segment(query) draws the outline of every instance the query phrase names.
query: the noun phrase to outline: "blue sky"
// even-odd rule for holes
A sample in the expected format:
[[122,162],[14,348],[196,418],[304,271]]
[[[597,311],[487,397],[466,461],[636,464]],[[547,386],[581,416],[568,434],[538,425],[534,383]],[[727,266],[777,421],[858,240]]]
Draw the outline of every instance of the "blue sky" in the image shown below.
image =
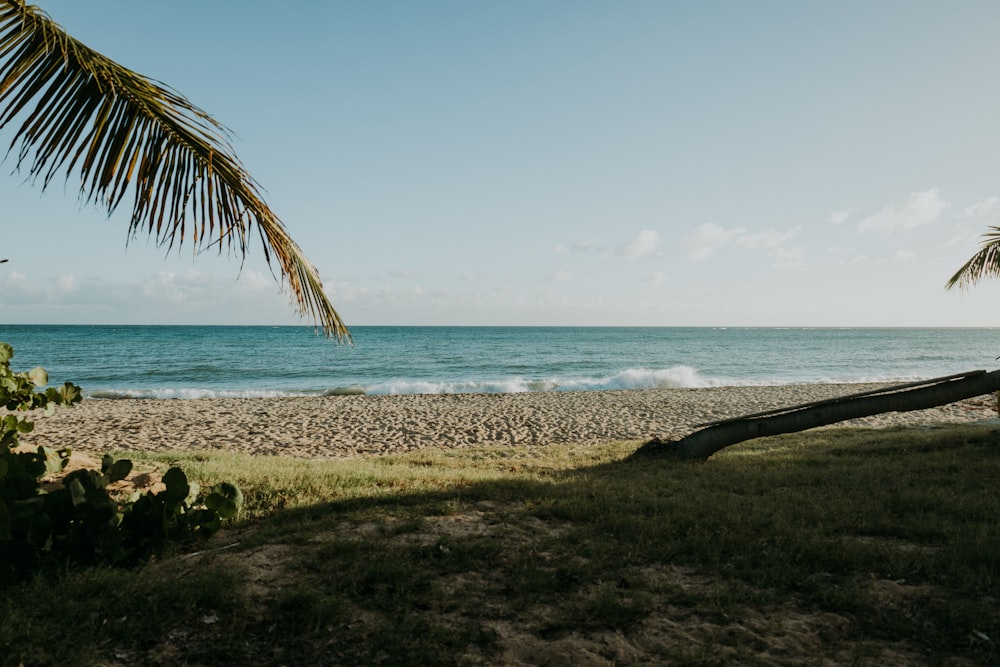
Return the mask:
[[[133,69],[170,84],[233,130],[237,154],[266,191],[266,199],[319,269],[335,305],[348,324],[844,326],[1000,326],[1000,283],[985,283],[967,292],[944,292],[944,282],[976,249],[980,233],[1000,222],[1000,3],[984,1],[691,2],[635,1],[384,2],[232,3],[183,0],[167,3],[50,0],[39,4],[75,37]],[[10,158],[0,166],[0,258],[0,323],[183,323],[292,324],[300,322],[255,248],[242,269],[238,258],[159,249],[142,237],[126,246],[127,210],[113,216],[79,205],[75,190],[58,182],[43,195],[16,175]]]

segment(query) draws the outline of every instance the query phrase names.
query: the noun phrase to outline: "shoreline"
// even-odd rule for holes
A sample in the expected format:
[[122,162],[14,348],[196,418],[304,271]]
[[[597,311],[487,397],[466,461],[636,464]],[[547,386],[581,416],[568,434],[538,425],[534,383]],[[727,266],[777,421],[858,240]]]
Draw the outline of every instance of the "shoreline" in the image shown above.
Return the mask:
[[[254,398],[86,400],[74,407],[57,409],[52,416],[38,415],[34,431],[21,437],[22,446],[70,447],[75,451],[94,453],[187,450],[219,450],[310,459],[363,457],[399,453],[425,448],[458,448],[476,446],[544,445],[562,443],[594,444],[613,441],[684,437],[698,424],[890,386],[882,383],[717,387],[689,389],[642,389],[486,394],[423,394]],[[888,413],[831,425],[876,427],[946,423],[975,423],[997,418],[995,398],[986,395],[940,407],[905,413]]]

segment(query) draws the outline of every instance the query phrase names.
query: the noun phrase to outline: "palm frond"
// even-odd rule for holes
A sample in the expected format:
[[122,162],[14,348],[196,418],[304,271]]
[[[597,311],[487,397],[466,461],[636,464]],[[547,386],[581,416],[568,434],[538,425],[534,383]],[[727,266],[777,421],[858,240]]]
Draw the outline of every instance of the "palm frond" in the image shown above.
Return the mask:
[[216,246],[246,256],[255,231],[269,266],[277,265],[282,281],[286,281],[300,313],[310,317],[327,335],[350,341],[350,334],[326,295],[317,271],[263,200],[261,190],[236,157],[224,126],[168,86],[133,72],[73,39],[43,11],[20,0],[0,0],[0,131],[17,119],[20,123],[7,152],[17,149],[17,168],[28,164],[28,175],[45,189],[57,174],[79,174],[81,198],[106,208],[110,215],[130,194],[133,199],[129,237],[144,233],[170,249],[187,241],[198,250]]
[[986,278],[995,278],[1000,276],[1000,227],[990,227],[988,232],[984,233],[980,249],[952,276],[946,284],[946,289],[951,289],[955,287],[966,288]]

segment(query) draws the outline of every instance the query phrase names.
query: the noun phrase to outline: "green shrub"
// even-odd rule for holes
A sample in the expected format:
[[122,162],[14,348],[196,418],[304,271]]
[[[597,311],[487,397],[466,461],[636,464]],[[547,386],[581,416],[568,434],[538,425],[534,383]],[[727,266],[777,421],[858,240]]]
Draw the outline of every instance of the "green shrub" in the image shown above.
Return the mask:
[[133,467],[131,461],[104,456],[100,471],[83,469],[66,474],[59,489],[46,492],[40,482],[46,474],[64,471],[72,450],[39,446],[36,451],[16,451],[20,435],[33,431],[34,423],[29,417],[16,414],[39,409],[49,414],[59,405],[70,406],[81,401],[80,388],[71,383],[41,391],[35,389],[48,383],[47,373],[40,367],[24,373],[10,370],[13,347],[0,342],[0,406],[7,410],[0,420],[0,587],[35,573],[47,560],[58,559],[81,563],[129,564],[141,561],[171,541],[206,538],[218,530],[223,520],[235,518],[243,501],[241,491],[232,484],[223,483],[203,491],[178,468],[170,468],[163,477],[164,489],[157,493],[135,494],[121,501],[108,493],[108,485],[127,477]]

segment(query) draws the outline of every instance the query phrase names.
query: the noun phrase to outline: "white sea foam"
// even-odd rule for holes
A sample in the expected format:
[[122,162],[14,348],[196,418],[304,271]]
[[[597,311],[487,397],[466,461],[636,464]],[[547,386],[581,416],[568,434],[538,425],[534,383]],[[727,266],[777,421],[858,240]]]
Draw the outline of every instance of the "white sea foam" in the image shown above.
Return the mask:
[[446,382],[395,380],[366,387],[365,393],[381,395],[410,394],[491,393],[518,393],[544,391],[602,390],[625,389],[672,388],[696,388],[722,385],[727,383],[704,378],[696,369],[686,366],[678,366],[666,369],[627,369],[608,377],[526,379],[522,377],[512,377],[498,380],[478,381],[469,380]]
[[893,384],[927,379],[919,376],[892,376],[876,375],[843,379],[829,376],[810,378],[760,378],[756,379],[707,377],[693,367],[680,365],[664,369],[630,368],[606,377],[597,377],[529,379],[517,376],[494,380],[431,381],[398,379],[369,385],[354,384],[337,386],[324,390],[218,390],[201,388],[97,390],[84,393],[86,397],[97,399],[189,399],[212,398],[275,398],[309,396],[398,395],[417,394],[507,393],[652,389],[663,388],[678,389],[732,386],[761,386],[862,383]]
[[365,393],[377,395],[426,394],[483,393],[521,393],[530,391],[537,384],[518,377],[498,380],[484,381],[442,381],[438,382],[419,380],[394,380],[368,386]]

